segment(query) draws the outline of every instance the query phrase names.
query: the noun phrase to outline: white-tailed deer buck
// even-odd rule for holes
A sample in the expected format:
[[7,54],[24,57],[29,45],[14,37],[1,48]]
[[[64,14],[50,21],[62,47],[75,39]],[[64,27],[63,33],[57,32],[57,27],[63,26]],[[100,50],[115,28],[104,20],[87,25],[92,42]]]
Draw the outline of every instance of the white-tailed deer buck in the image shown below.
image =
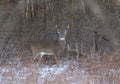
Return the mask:
[[54,57],[57,62],[57,57],[60,53],[60,52],[64,50],[66,45],[66,39],[65,39],[67,32],[67,30],[64,30],[64,32],[61,32],[57,31],[58,35],[58,39],[56,40],[51,40],[53,41],[49,40],[51,41],[47,40],[40,40],[39,42],[35,42],[30,45],[31,49],[32,49],[32,53],[34,60],[38,57],[40,56],[40,60],[44,55],[46,55],[50,56],[48,55],[52,56],[50,55],[54,56]]

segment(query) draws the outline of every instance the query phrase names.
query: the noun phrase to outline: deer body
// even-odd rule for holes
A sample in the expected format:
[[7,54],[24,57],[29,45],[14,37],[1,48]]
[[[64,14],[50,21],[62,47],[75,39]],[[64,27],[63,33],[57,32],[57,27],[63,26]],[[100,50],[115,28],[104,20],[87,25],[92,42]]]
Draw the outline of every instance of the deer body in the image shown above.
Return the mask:
[[41,41],[31,43],[30,48],[31,46],[33,58],[35,59],[39,56],[40,56],[40,60],[44,55],[50,55],[54,56],[55,60],[57,60],[57,55],[61,53],[65,48],[66,44],[66,38],[65,40],[66,32],[68,31],[66,31],[62,34],[61,35],[58,31],[58,34],[59,36],[57,40],[51,40],[53,41],[49,40],[39,40]]

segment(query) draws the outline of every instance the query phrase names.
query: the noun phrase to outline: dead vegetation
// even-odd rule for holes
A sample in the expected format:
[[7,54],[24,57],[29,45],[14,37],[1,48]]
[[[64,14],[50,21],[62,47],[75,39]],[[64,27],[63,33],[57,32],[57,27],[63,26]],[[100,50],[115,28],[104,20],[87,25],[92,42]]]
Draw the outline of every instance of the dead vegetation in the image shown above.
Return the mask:
[[[66,40],[70,47],[74,49],[74,48],[76,44],[77,43],[80,53],[87,52],[91,49],[93,49],[93,51],[99,51],[114,50],[119,47],[119,5],[115,4],[119,4],[119,0],[116,1],[112,0],[105,1],[105,0],[99,1],[101,0],[85,0],[87,1],[82,0],[78,1],[79,0],[66,0],[62,1],[58,0],[54,1],[52,0],[48,0],[44,1],[44,0],[39,1],[35,0],[14,0],[16,1],[10,0],[2,0],[0,1],[1,7],[1,12],[0,16],[1,20],[0,19],[1,25],[0,24],[1,38],[1,43],[0,41],[1,47],[1,57],[9,52],[12,53],[13,48],[17,45],[21,46],[23,45],[27,47],[31,41],[35,41],[44,40],[48,39],[53,40],[58,38],[57,34],[53,31],[52,31],[56,24],[57,25],[59,30],[64,30],[68,24],[70,27],[70,31],[68,32]],[[91,30],[88,29],[90,28]],[[9,46],[12,45],[11,47]]]
[[[53,41],[58,40],[58,36],[57,32],[54,31],[54,27],[57,25],[56,31],[60,30],[64,31],[69,24],[69,30],[66,35],[66,40],[65,51],[61,52],[58,60],[62,61],[71,60],[76,60],[77,62],[76,66],[82,67],[87,71],[90,73],[99,74],[99,76],[103,77],[102,79],[95,81],[99,81],[101,80],[103,81],[99,84],[103,84],[104,80],[103,76],[106,72],[107,73],[105,79],[107,80],[107,76],[110,75],[110,78],[108,80],[113,79],[114,81],[114,77],[111,77],[114,74],[108,73],[105,70],[108,70],[112,68],[117,69],[119,68],[119,62],[120,56],[119,58],[120,42],[120,7],[120,0],[1,0],[0,3],[0,66],[8,64],[11,60],[15,61],[17,66],[12,65],[14,66],[12,67],[20,67],[24,65],[25,63],[28,66],[33,63],[38,63],[42,64],[52,65],[56,64],[55,59],[53,56],[45,56],[40,60],[36,61],[38,60],[33,61],[32,54],[32,49],[30,48],[30,44],[33,43],[38,42],[38,44],[41,40],[48,41]],[[22,65],[14,60],[13,59],[17,57],[20,58],[20,61],[23,61],[23,65]],[[85,84],[90,84],[89,76],[88,79],[85,79]],[[61,77],[59,76],[54,75],[58,78],[57,81],[63,81],[58,79]],[[46,84],[51,81],[46,79]],[[116,82],[120,78],[116,76]],[[114,55],[113,53],[117,53],[119,55]],[[100,67],[102,70],[99,72]],[[93,72],[96,71],[96,73]],[[36,79],[36,74],[35,77]]]

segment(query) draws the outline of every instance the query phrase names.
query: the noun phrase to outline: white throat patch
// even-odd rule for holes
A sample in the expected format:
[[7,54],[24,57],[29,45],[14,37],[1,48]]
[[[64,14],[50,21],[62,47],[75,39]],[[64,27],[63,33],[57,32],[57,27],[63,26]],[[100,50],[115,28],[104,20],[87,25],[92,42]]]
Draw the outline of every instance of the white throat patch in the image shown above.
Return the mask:
[[65,40],[65,38],[60,38],[60,40]]

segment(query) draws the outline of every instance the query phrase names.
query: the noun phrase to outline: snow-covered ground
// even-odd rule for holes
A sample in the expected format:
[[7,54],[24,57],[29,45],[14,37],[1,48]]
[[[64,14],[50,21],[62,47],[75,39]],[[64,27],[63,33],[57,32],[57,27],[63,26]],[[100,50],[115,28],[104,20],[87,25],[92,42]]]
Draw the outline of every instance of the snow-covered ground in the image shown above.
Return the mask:
[[[91,63],[92,61],[89,63],[85,62],[87,61],[79,62],[79,63],[75,61],[70,61],[62,62],[58,65],[41,65],[38,63],[32,63],[26,66],[24,66],[20,59],[16,57],[14,60],[17,60],[13,62],[9,62],[9,64],[5,65],[0,67],[0,84],[120,84],[120,69],[119,67],[115,68],[112,68],[113,65],[108,65],[111,63],[105,64],[100,62],[95,64],[95,62],[93,63]],[[118,66],[120,64],[114,64],[114,66]],[[105,63],[107,63],[106,61]]]

